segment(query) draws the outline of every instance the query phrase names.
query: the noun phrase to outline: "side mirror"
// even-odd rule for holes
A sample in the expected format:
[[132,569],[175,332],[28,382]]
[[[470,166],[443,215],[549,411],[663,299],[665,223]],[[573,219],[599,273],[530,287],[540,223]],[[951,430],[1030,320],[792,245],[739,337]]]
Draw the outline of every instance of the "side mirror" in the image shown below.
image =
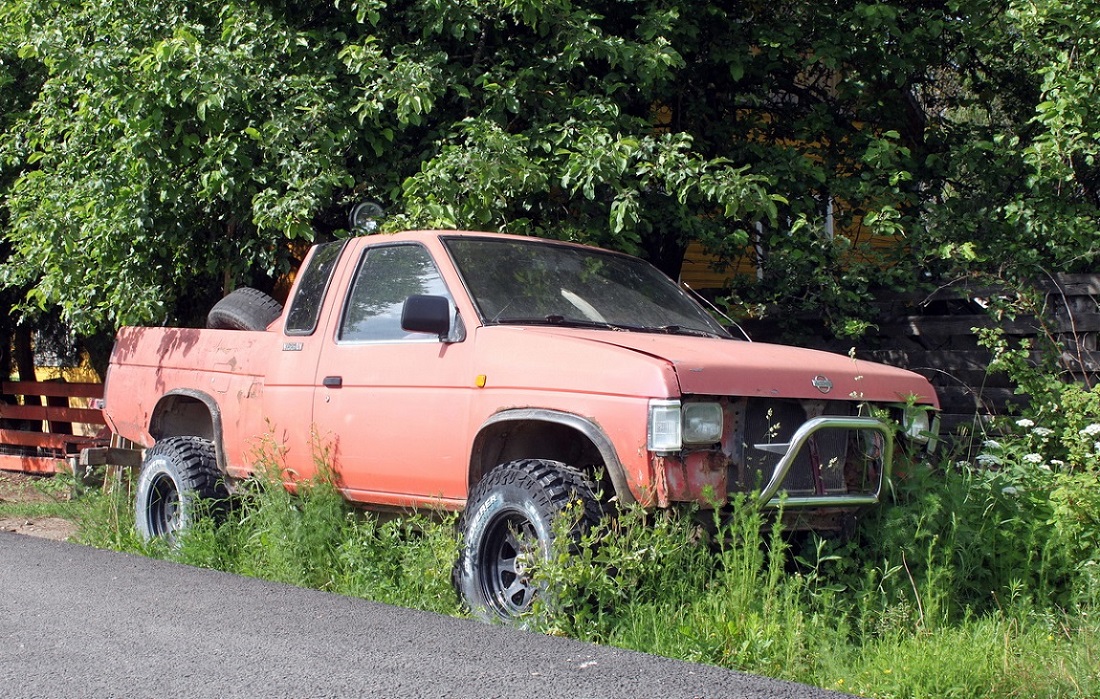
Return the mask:
[[401,326],[404,331],[436,334],[445,342],[450,331],[451,309],[450,301],[444,296],[415,295],[407,298],[403,306],[401,321]]

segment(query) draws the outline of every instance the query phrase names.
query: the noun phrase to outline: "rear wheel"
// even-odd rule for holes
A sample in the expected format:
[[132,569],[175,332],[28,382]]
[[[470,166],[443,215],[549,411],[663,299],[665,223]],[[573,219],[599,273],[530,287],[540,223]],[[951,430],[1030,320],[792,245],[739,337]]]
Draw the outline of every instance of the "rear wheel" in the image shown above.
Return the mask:
[[282,314],[282,304],[267,294],[251,287],[241,287],[228,294],[212,307],[207,317],[207,327],[211,329],[220,329],[250,331],[263,330]]
[[454,582],[457,592],[473,613],[485,620],[515,620],[530,610],[540,590],[532,575],[533,564],[548,557],[553,543],[557,519],[566,514],[577,519],[570,524],[569,535],[575,539],[598,521],[600,510],[590,482],[581,471],[559,462],[533,459],[510,462],[491,471],[472,491],[459,525],[465,539],[454,572]]
[[209,507],[211,514],[218,515],[228,497],[223,477],[217,466],[213,444],[210,440],[197,437],[184,436],[167,438],[159,441],[147,451],[136,487],[135,508],[135,524],[138,532],[146,540],[161,538],[174,545],[179,533],[191,526],[202,507]]

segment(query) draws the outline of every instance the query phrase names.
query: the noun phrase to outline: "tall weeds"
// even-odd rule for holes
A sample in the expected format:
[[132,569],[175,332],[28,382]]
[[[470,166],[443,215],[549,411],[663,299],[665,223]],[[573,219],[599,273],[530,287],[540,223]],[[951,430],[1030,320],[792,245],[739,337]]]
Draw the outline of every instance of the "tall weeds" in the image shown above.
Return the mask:
[[[908,463],[889,503],[866,512],[857,531],[846,539],[785,534],[743,498],[720,510],[651,511],[625,506],[578,542],[569,536],[534,572],[544,591],[527,625],[532,629],[877,697],[1100,697],[1100,391],[1053,387],[1060,391],[1058,401],[1010,422],[972,463],[945,458],[937,464]],[[348,507],[329,474],[288,493],[274,470],[244,485],[234,500],[231,516],[221,523],[206,518],[184,535],[176,549],[141,542],[134,533],[129,492],[122,485],[82,499],[85,543],[167,557],[186,563],[454,615],[463,614],[449,581],[459,544],[452,515],[424,511],[385,516]]]

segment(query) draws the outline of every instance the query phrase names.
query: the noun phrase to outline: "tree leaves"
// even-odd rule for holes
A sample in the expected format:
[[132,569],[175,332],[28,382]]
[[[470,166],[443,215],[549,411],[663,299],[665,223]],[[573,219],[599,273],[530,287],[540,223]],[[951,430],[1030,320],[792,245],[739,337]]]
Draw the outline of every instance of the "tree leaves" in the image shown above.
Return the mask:
[[229,5],[216,17],[186,3],[177,3],[174,21],[162,19],[161,8],[135,8],[105,1],[87,10],[42,17],[28,4],[22,9],[31,20],[19,40],[23,47],[35,46],[43,37],[55,37],[63,49],[42,58],[49,76],[23,127],[31,137],[25,163],[38,169],[26,173],[12,186],[7,205],[13,216],[7,236],[15,248],[5,274],[12,283],[37,283],[28,301],[38,307],[60,306],[65,317],[79,329],[162,319],[180,296],[201,288],[217,299],[223,277],[245,279],[257,268],[273,273],[286,269],[285,239],[312,238],[314,213],[331,201],[334,191],[350,186],[344,151],[354,135],[327,74],[338,63],[312,34],[293,30],[271,13],[255,7]]
[[[339,0],[317,3],[168,0],[153,6],[104,0],[78,4],[8,0],[0,10],[0,178],[7,218],[0,217],[11,253],[0,274],[6,284],[28,288],[26,308],[56,308],[79,329],[196,317],[225,289],[241,283],[267,285],[294,265],[295,242],[340,233],[348,204],[367,198],[383,202],[390,226],[436,226],[500,230],[589,242],[643,254],[675,277],[689,243],[699,243],[724,265],[749,252],[765,273],[741,289],[749,300],[831,303],[835,314],[859,313],[873,285],[903,274],[867,274],[869,234],[910,256],[910,264],[935,264],[944,251],[967,250],[966,264],[1063,264],[1091,258],[1100,185],[1095,105],[1097,19],[1090,8],[1045,1],[956,0],[946,3],[803,2],[743,3],[408,0]],[[826,222],[854,237],[852,244],[828,236]]]

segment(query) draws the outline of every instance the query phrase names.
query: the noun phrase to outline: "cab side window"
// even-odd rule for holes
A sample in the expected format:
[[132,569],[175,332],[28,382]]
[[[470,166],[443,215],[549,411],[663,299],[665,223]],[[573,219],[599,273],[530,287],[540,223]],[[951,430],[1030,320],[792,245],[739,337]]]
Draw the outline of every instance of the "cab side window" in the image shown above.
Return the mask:
[[338,336],[338,341],[355,342],[372,342],[405,340],[436,341],[436,337],[421,333],[408,333],[401,328],[401,314],[405,300],[411,295],[436,295],[451,298],[433,260],[424,248],[414,243],[371,247],[366,250],[358,268],[344,312]]
[[320,312],[331,277],[343,247],[343,242],[338,241],[317,246],[307,268],[301,271],[301,278],[287,314],[285,332],[289,335],[308,335],[313,333],[317,326]]

